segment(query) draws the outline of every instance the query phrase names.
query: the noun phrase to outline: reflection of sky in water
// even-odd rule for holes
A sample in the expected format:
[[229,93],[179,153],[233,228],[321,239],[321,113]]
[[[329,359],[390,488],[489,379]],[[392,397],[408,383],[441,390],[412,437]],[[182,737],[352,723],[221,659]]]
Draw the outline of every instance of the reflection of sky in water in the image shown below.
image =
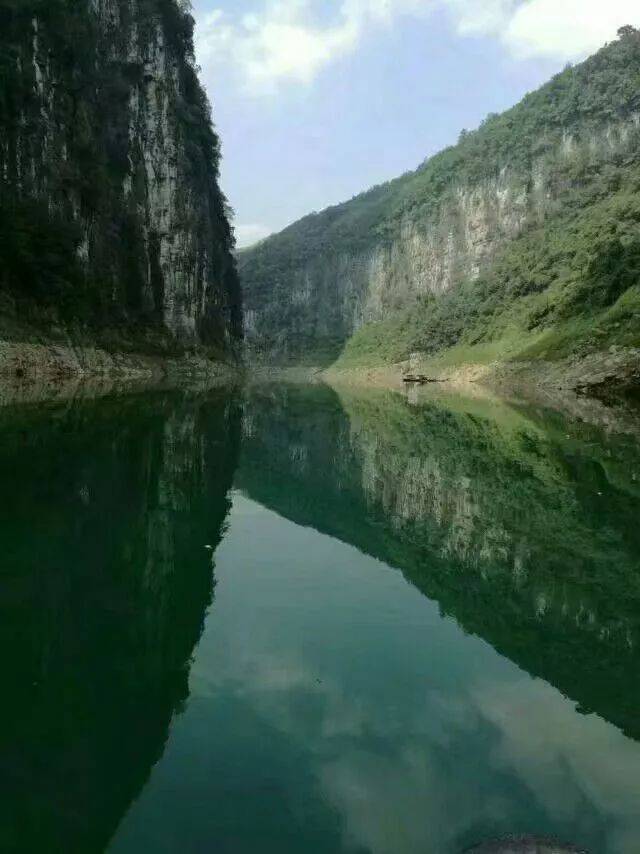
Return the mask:
[[478,639],[466,635],[393,570],[343,544],[308,529],[298,528],[237,494],[228,533],[216,555],[217,594],[191,672],[191,697],[184,714],[175,721],[166,752],[137,804],[133,806],[114,841],[114,851],[364,851],[400,854],[457,851],[488,836],[513,832],[552,833],[602,852],[631,854],[640,850],[640,816],[636,795],[640,785],[640,747],[596,716],[583,716],[551,686],[531,678]]

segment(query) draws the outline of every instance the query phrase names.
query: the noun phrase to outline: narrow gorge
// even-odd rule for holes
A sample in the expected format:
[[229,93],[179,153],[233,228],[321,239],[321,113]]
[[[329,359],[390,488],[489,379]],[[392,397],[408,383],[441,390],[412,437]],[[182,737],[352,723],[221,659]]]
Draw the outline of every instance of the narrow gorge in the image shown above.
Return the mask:
[[[1,759],[0,852],[86,854],[448,854],[529,851],[635,854],[640,850],[640,420],[640,30],[622,24],[627,0],[610,0],[612,27],[599,25],[591,0],[580,0],[579,58],[608,38],[600,50],[401,176],[247,247],[248,238],[343,190],[442,145],[467,117],[516,100],[563,65],[565,54],[530,62],[512,54],[499,31],[469,33],[456,16],[459,9],[503,8],[505,28],[533,9],[542,31],[565,35],[568,3],[361,0],[0,0],[0,589]],[[447,94],[471,76],[475,84],[453,105]]]

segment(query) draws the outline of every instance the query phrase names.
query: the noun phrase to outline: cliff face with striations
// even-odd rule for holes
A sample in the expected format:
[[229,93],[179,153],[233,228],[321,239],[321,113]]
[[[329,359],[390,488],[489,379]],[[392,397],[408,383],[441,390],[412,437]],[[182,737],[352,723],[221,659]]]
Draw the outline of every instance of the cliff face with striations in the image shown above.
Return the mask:
[[121,342],[129,347],[171,349],[206,345],[222,353],[231,351],[241,334],[241,303],[226,202],[218,186],[219,141],[212,127],[208,102],[197,78],[193,52],[193,21],[184,0],[0,0],[0,258],[0,315],[6,336],[19,337],[24,329],[74,328],[90,339]]
[[[496,278],[492,270],[505,248],[536,229],[554,228],[559,218],[611,197],[628,179],[640,160],[640,37],[633,30],[577,68],[568,69],[509,112],[489,118],[476,133],[463,133],[458,145],[439,154],[413,172],[340,205],[304,219],[240,255],[240,268],[246,303],[245,325],[248,344],[254,353],[268,359],[294,359],[309,352],[335,356],[350,336],[364,325],[375,324],[419,307],[427,321],[444,296],[487,278],[490,291]],[[549,286],[563,272],[559,263],[530,287],[538,292]],[[428,334],[410,345],[426,350],[438,335]],[[436,345],[456,343],[454,335],[451,340],[435,341]]]

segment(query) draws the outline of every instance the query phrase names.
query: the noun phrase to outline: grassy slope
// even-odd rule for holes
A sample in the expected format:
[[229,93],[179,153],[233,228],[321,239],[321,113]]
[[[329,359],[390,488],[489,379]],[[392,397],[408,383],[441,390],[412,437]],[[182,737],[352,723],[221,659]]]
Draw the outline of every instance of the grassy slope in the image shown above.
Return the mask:
[[348,343],[338,362],[343,366],[396,362],[417,350],[435,357],[442,367],[467,362],[484,363],[499,360],[559,359],[574,354],[582,355],[615,345],[640,346],[640,165],[628,161],[613,172],[600,176],[586,189],[575,189],[557,214],[511,243],[477,282],[466,282],[440,299],[430,299],[384,322],[362,327]]

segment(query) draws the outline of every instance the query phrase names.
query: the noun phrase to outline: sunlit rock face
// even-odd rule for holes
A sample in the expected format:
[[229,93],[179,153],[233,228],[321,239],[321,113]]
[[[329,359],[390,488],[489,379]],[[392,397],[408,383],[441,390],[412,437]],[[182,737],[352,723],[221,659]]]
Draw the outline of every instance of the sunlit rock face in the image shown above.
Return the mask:
[[[10,257],[0,286],[25,314],[23,304],[101,327],[134,327],[134,337],[156,336],[188,346],[204,343],[230,350],[241,333],[241,305],[226,203],[218,185],[219,141],[211,125],[208,101],[197,79],[192,40],[193,20],[177,0],[85,0],[77,4],[27,2],[4,14],[6,24],[0,39],[12,61],[8,74],[11,90],[0,106],[0,174],[8,224],[11,213],[30,224],[33,234],[21,258]],[[41,276],[32,259],[44,246],[55,254]]]

